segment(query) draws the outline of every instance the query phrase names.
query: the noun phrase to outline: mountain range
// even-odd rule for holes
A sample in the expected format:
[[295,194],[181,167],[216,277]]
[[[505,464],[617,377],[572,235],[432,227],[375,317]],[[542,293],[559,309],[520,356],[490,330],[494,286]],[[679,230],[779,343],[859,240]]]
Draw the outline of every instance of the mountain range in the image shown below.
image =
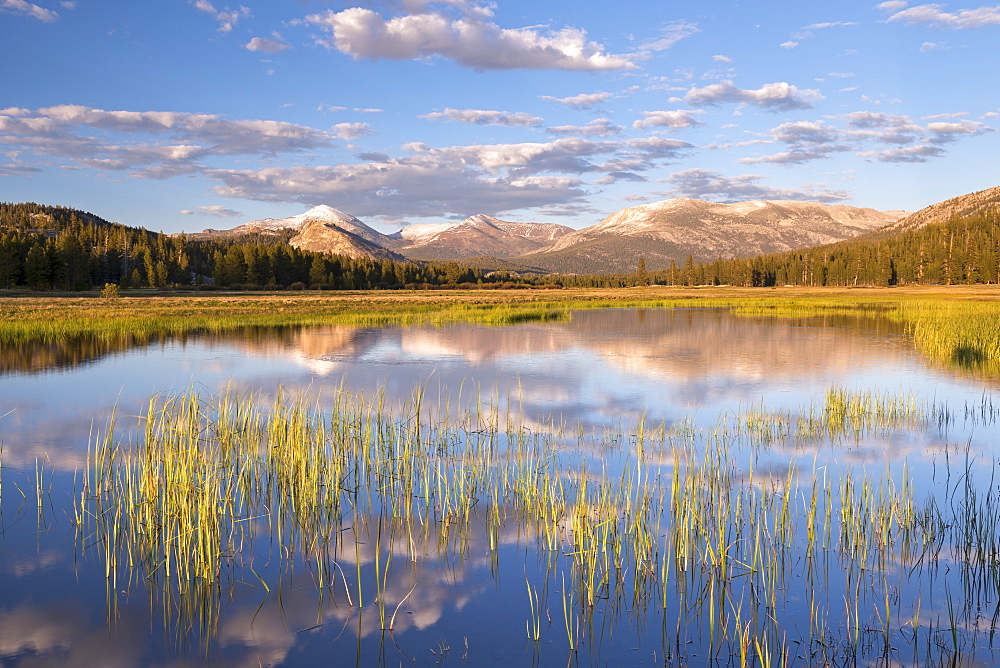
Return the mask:
[[616,273],[633,271],[641,256],[650,270],[669,268],[670,263],[682,264],[689,256],[695,261],[751,256],[815,246],[851,238],[902,220],[906,212],[792,201],[756,201],[722,204],[687,198],[677,198],[621,210],[595,225],[578,230],[559,224],[507,222],[481,213],[461,221],[409,225],[392,234],[383,234],[352,215],[324,204],[289,218],[256,220],[226,231],[208,230],[194,237],[247,234],[290,234],[289,244],[301,249],[375,259],[461,261],[472,266],[544,273]]

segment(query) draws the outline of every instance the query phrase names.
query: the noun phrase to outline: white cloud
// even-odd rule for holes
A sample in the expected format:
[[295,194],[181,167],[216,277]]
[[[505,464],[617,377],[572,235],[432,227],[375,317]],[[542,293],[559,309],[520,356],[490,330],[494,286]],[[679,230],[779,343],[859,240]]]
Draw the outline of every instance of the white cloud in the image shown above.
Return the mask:
[[270,39],[258,37],[253,38],[243,47],[250,51],[260,51],[271,54],[292,48],[289,44],[282,42],[280,35],[274,35],[275,39]]
[[887,21],[900,21],[911,25],[920,24],[928,24],[935,27],[950,29],[973,29],[993,25],[1000,25],[1000,5],[991,7],[985,6],[973,9],[961,9],[954,13],[944,12],[940,4],[927,4],[909,7],[903,2],[887,2],[879,5],[878,8],[895,13],[888,17]]
[[601,178],[594,181],[595,184],[600,185],[611,185],[620,181],[637,182],[645,182],[649,180],[646,177],[632,172],[620,171],[622,172],[612,172]]
[[[834,153],[856,150],[861,157],[887,162],[917,162],[944,155],[941,146],[962,138],[995,131],[984,123],[962,119],[968,112],[947,113],[924,117],[932,122],[922,125],[905,116],[863,111],[846,114],[838,118],[847,126],[839,128],[824,121],[802,121],[785,123],[769,131],[773,142],[786,144],[789,149],[768,155],[739,158],[739,162],[746,164],[774,163],[779,164],[797,164],[828,157]],[[902,148],[871,150],[871,145],[895,145]],[[736,145],[715,147],[728,148]]]
[[881,162],[901,162],[908,163],[925,162],[930,158],[943,156],[944,150],[939,147],[928,144],[919,145],[887,150],[879,152],[873,151],[859,153],[859,156]]
[[560,98],[546,95],[538,96],[542,99],[559,103],[571,107],[582,109],[588,108],[606,101],[614,97],[614,93],[608,92],[595,92],[597,93],[583,94]]
[[219,205],[211,206],[200,206],[193,210],[184,209],[178,212],[182,215],[193,215],[195,214],[216,217],[239,217],[243,215],[242,213]]
[[932,120],[951,119],[962,118],[968,116],[970,112],[951,112],[949,113],[942,113],[924,116],[920,120]]
[[234,10],[227,7],[222,10],[218,10],[207,0],[196,0],[193,3],[196,9],[212,16],[219,24],[217,31],[223,33],[231,32],[236,23],[242,18],[251,17],[251,10],[245,6],[241,6]]
[[802,41],[813,39],[815,35],[813,31],[818,30],[823,30],[836,27],[856,26],[857,22],[836,21],[838,22],[829,22],[815,23],[805,26],[794,32],[790,35],[790,39],[779,45],[783,48],[790,49],[798,47]]
[[594,120],[583,126],[574,126],[570,125],[550,127],[546,129],[550,134],[563,135],[594,136],[612,136],[621,134],[623,130],[622,126],[614,124],[608,118],[600,118]]
[[980,122],[963,120],[959,122],[932,122],[927,124],[926,129],[930,136],[926,141],[933,143],[945,143],[953,141],[963,135],[970,136],[978,135],[993,131],[993,129]]
[[728,63],[733,62],[732,59],[724,55],[718,54],[712,56],[713,61],[717,62]]
[[[655,167],[662,160],[671,160],[692,147],[684,141],[656,137],[619,141],[598,141],[570,136],[549,142],[461,146],[433,148],[419,142],[403,146],[407,154],[397,158],[367,153],[368,163],[243,170],[221,169],[203,170],[205,175],[222,183],[214,189],[221,196],[304,203],[333,200],[359,216],[427,216],[468,215],[469,211],[548,207],[561,209],[582,202],[585,195],[579,175],[603,173],[617,179]],[[608,158],[603,163],[596,159],[601,155]]]
[[706,87],[690,89],[682,99],[685,103],[699,105],[710,105],[729,102],[754,104],[770,111],[787,111],[797,109],[812,108],[811,102],[824,98],[819,92],[811,89],[801,90],[795,86],[785,82],[777,82],[765,84],[757,89],[739,89],[732,81],[726,80]]
[[48,23],[58,20],[59,16],[57,12],[23,0],[0,0],[0,12],[8,13],[26,16]]
[[837,140],[837,131],[823,122],[800,121],[784,123],[772,131],[774,138],[778,141],[790,144],[801,143],[811,143],[816,144],[833,142]]
[[246,155],[268,156],[332,146],[333,135],[309,127],[271,120],[227,120],[214,115],[151,111],[109,111],[76,105],[60,105],[33,110],[17,109],[0,109],[0,142],[43,156],[66,156],[83,165],[112,170],[140,169],[142,176],[158,178],[197,171],[203,161],[215,156]]
[[515,126],[526,127],[539,125],[544,119],[521,112],[509,112],[505,111],[466,109],[462,110],[447,108],[441,112],[433,112],[420,117],[433,121],[438,120],[454,121],[489,126]]
[[668,49],[684,38],[700,31],[696,24],[687,21],[679,20],[666,25],[661,30],[661,38],[641,45],[639,49],[645,51],[660,51]]
[[693,168],[674,173],[665,180],[674,186],[667,194],[677,196],[728,202],[759,199],[834,202],[850,198],[851,194],[843,190],[832,190],[824,184],[807,185],[800,188],[785,188],[762,185],[758,183],[764,176],[749,174],[731,177],[727,177],[715,171]]
[[335,131],[334,136],[339,139],[347,141],[351,141],[360,137],[376,134],[375,130],[370,127],[367,123],[361,122],[346,122],[333,125]]
[[633,128],[638,129],[643,129],[658,126],[663,126],[676,129],[689,127],[702,124],[701,122],[694,118],[694,115],[704,113],[699,110],[675,110],[671,111],[649,111],[643,112],[645,118],[641,120],[637,120],[633,122]]
[[361,216],[440,216],[449,214],[466,215],[471,211],[490,210],[501,211],[569,203],[583,198],[580,179],[566,176],[524,176],[510,175],[489,177],[468,169],[448,156],[430,155],[361,165],[305,166],[256,170],[211,170],[206,174],[222,183],[214,189],[219,195],[267,201],[299,202],[309,204],[319,201],[337,201],[338,205]]
[[785,164],[799,164],[827,157],[832,153],[840,151],[850,150],[844,147],[822,145],[781,152],[769,155],[747,158],[742,158],[738,161],[743,164],[760,164],[764,163]]
[[841,27],[854,26],[859,25],[855,22],[845,21],[838,21],[834,22],[826,22],[810,24],[802,28],[803,31],[809,31],[834,27]]
[[773,163],[778,164],[798,164],[827,157],[832,153],[850,150],[850,146],[839,143],[841,137],[837,129],[823,122],[800,121],[785,123],[771,130],[772,140],[789,145],[789,150],[763,156],[741,158],[739,162],[745,164]]
[[537,28],[506,29],[486,20],[491,12],[466,12],[457,19],[430,11],[399,16],[386,20],[379,14],[367,8],[355,7],[338,12],[331,11],[307,16],[306,20],[329,33],[330,38],[317,40],[320,44],[356,58],[401,60],[440,56],[479,70],[534,69],[552,69],[590,71],[626,70],[636,68],[629,56],[604,53],[602,45],[588,40],[584,30],[569,28],[541,33]]
[[877,9],[888,12],[895,12],[906,7],[909,3],[904,0],[887,0],[889,1],[883,2],[876,6]]

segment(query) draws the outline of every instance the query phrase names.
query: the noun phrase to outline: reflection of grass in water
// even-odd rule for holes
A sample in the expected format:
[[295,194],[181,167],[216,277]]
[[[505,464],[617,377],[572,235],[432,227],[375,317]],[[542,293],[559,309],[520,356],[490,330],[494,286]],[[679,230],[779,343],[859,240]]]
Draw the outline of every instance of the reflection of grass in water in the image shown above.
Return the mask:
[[[608,460],[596,468],[557,438],[526,429],[493,406],[453,416],[427,405],[419,389],[403,407],[385,407],[381,394],[367,399],[341,393],[325,406],[304,397],[279,396],[266,406],[262,396],[190,394],[152,399],[132,445],[119,442],[113,425],[94,443],[77,514],[85,528],[84,544],[101,546],[111,587],[146,581],[162,602],[165,618],[208,639],[215,633],[222,593],[236,580],[274,579],[253,569],[254,537],[271,541],[279,575],[300,563],[311,571],[317,589],[356,607],[376,606],[379,628],[391,630],[400,608],[419,586],[413,571],[428,554],[457,565],[465,560],[481,525],[495,569],[502,536],[512,530],[544,557],[543,582],[528,582],[528,636],[536,640],[549,633],[540,620],[549,590],[565,581],[561,591],[567,650],[588,646],[598,654],[603,625],[630,622],[642,629],[661,614],[664,651],[679,660],[688,653],[741,657],[742,665],[783,663],[798,643],[808,646],[814,661],[837,664],[878,658],[880,649],[908,641],[895,620],[919,618],[922,603],[948,568],[957,570],[964,596],[945,627],[911,624],[917,660],[958,660],[962,647],[934,645],[936,632],[974,626],[977,610],[997,602],[1000,566],[1000,506],[992,486],[982,490],[972,481],[978,464],[948,462],[949,488],[918,502],[909,470],[847,471],[836,479],[826,467],[761,469],[757,458],[785,438],[800,448],[831,447],[846,433],[858,439],[877,438],[891,429],[927,426],[913,399],[833,390],[796,420],[759,407],[707,431],[638,427],[634,435],[608,433],[580,447],[595,448]],[[390,575],[411,569],[409,591],[392,593]],[[977,635],[965,636],[965,653],[975,650]]]

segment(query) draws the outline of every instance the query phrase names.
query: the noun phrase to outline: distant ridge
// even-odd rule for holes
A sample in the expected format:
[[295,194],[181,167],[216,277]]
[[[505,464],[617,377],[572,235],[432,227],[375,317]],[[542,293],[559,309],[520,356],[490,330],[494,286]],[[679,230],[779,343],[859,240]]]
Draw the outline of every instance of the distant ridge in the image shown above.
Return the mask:
[[462,221],[437,224],[416,224],[405,227],[394,235],[390,247],[399,252],[413,258],[453,260],[485,255],[497,257],[512,257],[544,248],[563,236],[575,230],[567,226],[547,223],[512,223],[483,214],[477,214]]
[[751,201],[732,204],[722,204],[687,198],[676,198],[624,209],[607,217],[598,224],[565,235],[547,249],[518,257],[516,261],[557,272],[572,273],[616,273],[634,271],[638,258],[643,256],[649,269],[665,269],[673,262],[681,265],[689,255],[697,262],[718,258],[746,257],[825,244],[857,236],[894,222],[906,214],[901,211],[883,211],[867,208],[794,201]]
[[815,246],[851,238],[885,226],[902,218],[906,212],[792,201],[752,201],[726,205],[683,197],[620,210],[593,226],[578,230],[552,223],[513,223],[480,213],[459,221],[409,225],[388,236],[375,230],[356,217],[328,205],[318,205],[301,214],[282,219],[264,218],[225,231],[207,230],[194,238],[251,234],[290,235],[289,244],[301,249],[377,259],[453,261],[474,258],[477,266],[524,267],[535,272],[564,273],[620,273],[634,271],[640,256],[650,270],[667,269],[671,263],[682,264],[689,256],[695,261],[751,256]]
[[969,217],[992,210],[1000,209],[1000,186],[997,186],[946,200],[926,207],[905,217],[898,221],[885,227],[878,231],[878,236],[889,236],[903,232],[918,229],[931,224],[945,222],[954,217]]

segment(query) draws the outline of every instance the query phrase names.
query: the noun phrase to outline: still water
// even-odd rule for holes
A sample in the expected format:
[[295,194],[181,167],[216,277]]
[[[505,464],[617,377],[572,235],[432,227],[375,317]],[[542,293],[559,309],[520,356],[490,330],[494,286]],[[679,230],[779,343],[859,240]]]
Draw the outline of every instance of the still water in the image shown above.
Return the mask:
[[[736,454],[725,488],[764,489],[762,480],[781,479],[766,491],[779,499],[783,486],[802,485],[793,513],[807,515],[810,478],[840,495],[828,504],[843,528],[844,478],[900,480],[901,474],[929,484],[912,494],[918,505],[938,493],[941,502],[972,507],[968,492],[956,503],[957,480],[975,481],[978,507],[992,513],[997,434],[992,403],[999,382],[931,366],[897,325],[877,319],[771,319],[735,316],[723,310],[628,310],[577,311],[565,322],[496,327],[479,326],[355,328],[330,326],[166,339],[132,347],[88,344],[87,350],[6,351],[33,362],[9,365],[0,380],[0,496],[0,665],[396,665],[444,663],[479,665],[759,665],[780,654],[798,666],[824,657],[836,664],[910,665],[959,659],[963,665],[992,665],[997,587],[970,586],[968,576],[929,575],[912,584],[913,566],[943,571],[962,561],[950,543],[934,562],[923,556],[878,581],[885,602],[843,595],[863,581],[844,568],[844,537],[824,546],[823,601],[804,600],[797,583],[768,584],[784,604],[746,603],[760,585],[719,597],[713,582],[738,582],[751,568],[746,557],[724,579],[713,579],[717,556],[700,546],[688,593],[669,591],[677,574],[659,577],[659,594],[618,566],[589,605],[571,582],[580,574],[564,564],[579,552],[570,538],[553,549],[539,548],[542,529],[522,517],[490,525],[486,500],[467,519],[460,538],[431,531],[401,547],[395,533],[381,545],[382,525],[373,517],[343,519],[344,530],[363,525],[365,539],[337,545],[335,584],[319,583],[306,555],[280,554],[265,521],[241,556],[226,555],[225,578],[206,604],[166,590],[154,577],[107,577],[107,554],[75,520],[89,448],[113,412],[131,430],[153,395],[230,392],[267,405],[280,394],[314,397],[317,405],[345,393],[403,411],[420,395],[426,415],[444,423],[474,411],[494,411],[525,434],[546,435],[565,470],[608,470],[616,480],[630,468],[640,430],[716,435],[722,425],[749,430],[747,415],[768,415],[784,426],[820,410],[831,387],[863,396],[902,397],[922,415],[819,446],[785,435],[756,442],[752,459]],[[643,462],[670,487],[679,446],[662,446]],[[680,511],[676,509],[650,532],[666,553]],[[748,608],[778,622],[752,621]],[[711,446],[728,457],[737,445]],[[994,543],[996,522],[982,528]],[[731,540],[748,541],[740,524]],[[391,634],[378,604],[393,617]],[[928,481],[947,480],[937,493]],[[817,631],[807,609],[823,624]]]

